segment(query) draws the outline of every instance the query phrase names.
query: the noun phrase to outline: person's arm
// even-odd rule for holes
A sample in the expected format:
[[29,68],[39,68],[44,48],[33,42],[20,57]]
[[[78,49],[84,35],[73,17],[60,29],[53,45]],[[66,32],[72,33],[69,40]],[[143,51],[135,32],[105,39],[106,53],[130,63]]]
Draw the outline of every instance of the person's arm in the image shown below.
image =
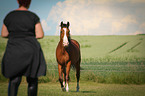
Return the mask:
[[35,30],[36,38],[39,39],[43,38],[44,37],[44,33],[40,22],[35,25]]
[[4,25],[6,24],[3,24],[1,32],[1,37],[6,38],[8,37],[9,33],[6,26]]

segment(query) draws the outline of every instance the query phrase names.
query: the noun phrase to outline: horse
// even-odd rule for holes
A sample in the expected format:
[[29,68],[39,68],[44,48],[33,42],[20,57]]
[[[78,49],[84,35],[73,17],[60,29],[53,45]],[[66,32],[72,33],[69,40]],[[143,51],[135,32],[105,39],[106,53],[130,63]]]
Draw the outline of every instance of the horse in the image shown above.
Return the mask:
[[[78,42],[70,37],[69,22],[66,23],[68,24],[63,24],[65,23],[61,22],[60,27],[61,27],[60,32],[60,40],[57,46],[56,51],[56,59],[58,64],[59,80],[61,87],[62,91],[67,91],[68,93],[69,89],[69,85],[68,87],[70,77],[69,79],[70,68],[73,67],[76,71],[77,85],[76,89],[78,90],[76,90],[78,93],[79,89],[79,85],[80,73],[80,65],[81,59],[80,46]],[[63,74],[63,78],[62,76]]]

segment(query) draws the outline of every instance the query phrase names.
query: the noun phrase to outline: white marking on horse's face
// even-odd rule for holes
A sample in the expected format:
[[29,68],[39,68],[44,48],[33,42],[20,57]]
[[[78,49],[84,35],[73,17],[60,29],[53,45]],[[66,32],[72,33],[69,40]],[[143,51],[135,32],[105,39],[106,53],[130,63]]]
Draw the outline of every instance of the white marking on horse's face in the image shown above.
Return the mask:
[[67,39],[66,33],[67,29],[65,28],[63,28],[64,32],[63,43],[63,44],[65,47],[68,46],[69,42],[68,41],[68,37]]

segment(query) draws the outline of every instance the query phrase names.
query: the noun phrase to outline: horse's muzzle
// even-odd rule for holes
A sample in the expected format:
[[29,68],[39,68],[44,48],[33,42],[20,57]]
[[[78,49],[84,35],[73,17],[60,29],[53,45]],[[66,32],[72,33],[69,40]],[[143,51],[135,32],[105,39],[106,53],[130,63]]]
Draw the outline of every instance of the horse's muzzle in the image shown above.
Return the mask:
[[63,46],[66,47],[68,47],[69,43],[70,42],[63,42]]

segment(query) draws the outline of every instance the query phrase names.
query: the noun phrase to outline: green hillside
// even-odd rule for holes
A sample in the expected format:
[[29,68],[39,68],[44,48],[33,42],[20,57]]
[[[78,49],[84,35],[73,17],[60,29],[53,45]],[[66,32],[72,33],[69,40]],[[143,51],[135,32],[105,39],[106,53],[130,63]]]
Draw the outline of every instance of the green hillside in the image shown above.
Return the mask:
[[[141,83],[145,83],[145,35],[136,35],[132,36],[72,36],[71,38],[76,40],[80,43],[81,49],[81,56],[82,60],[81,65],[81,79],[84,80],[89,80],[107,83],[113,83],[111,82],[118,83],[128,83],[126,82],[133,83],[137,83],[137,82]],[[45,57],[47,63],[48,71],[47,70],[48,76],[46,77],[42,77],[41,81],[43,82],[52,81],[57,81],[58,77],[57,66],[57,64],[55,56],[55,51],[57,44],[59,41],[59,36],[45,36],[43,39],[39,40],[40,43],[42,47]],[[8,39],[0,38],[0,63],[4,52],[7,40]],[[74,73],[73,71],[71,72],[72,76],[72,81],[76,80],[75,79]]]

